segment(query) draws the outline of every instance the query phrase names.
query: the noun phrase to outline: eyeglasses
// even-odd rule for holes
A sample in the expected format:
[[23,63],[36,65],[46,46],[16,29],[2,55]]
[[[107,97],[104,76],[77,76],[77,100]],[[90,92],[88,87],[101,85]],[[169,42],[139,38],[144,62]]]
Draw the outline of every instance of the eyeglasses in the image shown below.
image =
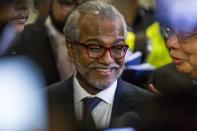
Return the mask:
[[107,51],[109,51],[112,58],[116,59],[120,59],[124,58],[125,55],[127,51],[128,47],[128,45],[115,45],[108,48],[105,47],[100,45],[92,45],[94,44],[88,45],[83,43],[77,42],[75,42],[76,44],[86,48],[87,49],[87,53],[90,58],[94,59],[98,59],[102,57]]
[[196,39],[197,37],[197,31],[190,32],[176,31],[170,28],[165,26],[161,26],[161,32],[163,36],[163,37],[167,39],[170,35],[174,35],[177,36],[178,39],[183,40],[188,40],[195,37]]
[[165,26],[161,26],[161,32],[162,36],[166,39],[172,34],[173,34],[173,33],[170,28]]

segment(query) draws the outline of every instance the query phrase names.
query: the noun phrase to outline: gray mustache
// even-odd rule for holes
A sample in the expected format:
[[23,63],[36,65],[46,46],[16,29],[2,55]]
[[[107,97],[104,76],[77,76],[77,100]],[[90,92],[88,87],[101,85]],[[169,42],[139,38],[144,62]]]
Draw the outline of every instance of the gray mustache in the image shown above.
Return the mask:
[[113,64],[106,66],[107,65],[96,64],[92,64],[87,67],[92,68],[101,68],[105,69],[114,68],[119,68],[121,67],[117,64]]

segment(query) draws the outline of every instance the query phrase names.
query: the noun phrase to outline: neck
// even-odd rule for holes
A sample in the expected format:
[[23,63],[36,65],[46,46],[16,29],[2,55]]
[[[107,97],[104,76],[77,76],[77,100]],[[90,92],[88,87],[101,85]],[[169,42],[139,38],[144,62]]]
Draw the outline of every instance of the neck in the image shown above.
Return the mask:
[[97,89],[86,81],[86,79],[78,73],[77,73],[76,77],[81,87],[89,93],[89,94],[94,95],[95,95],[101,91]]

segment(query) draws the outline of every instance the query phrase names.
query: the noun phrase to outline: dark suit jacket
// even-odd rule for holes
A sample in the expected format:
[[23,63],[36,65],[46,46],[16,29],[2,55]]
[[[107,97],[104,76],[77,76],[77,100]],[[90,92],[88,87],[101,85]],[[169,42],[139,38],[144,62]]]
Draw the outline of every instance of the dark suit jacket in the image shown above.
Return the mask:
[[48,34],[47,33],[47,29],[43,22],[37,21],[35,23],[30,25],[26,26],[24,31],[21,36],[20,40],[7,51],[6,55],[25,55],[29,56],[29,58],[35,61],[40,67],[42,72],[43,72],[44,76],[46,79],[46,84],[49,85],[57,82],[60,81],[59,73],[56,66],[55,58],[53,54],[53,52]]
[[155,86],[155,88],[163,94],[169,93],[180,89],[192,86],[192,80],[189,74],[182,73],[177,71],[176,68],[175,64],[171,63],[171,64],[166,65],[154,71],[153,71],[152,75],[151,75],[147,85],[151,83]]
[[[57,121],[66,121],[65,118],[75,118],[74,100],[73,89],[73,78],[69,79],[70,80],[60,82],[56,84],[52,85],[47,88],[48,93],[49,111],[50,126],[54,126],[51,128],[56,128],[58,127],[54,127],[57,123],[58,125]],[[113,120],[115,120],[119,117],[126,112],[135,112],[139,114],[140,113],[143,101],[152,96],[150,93],[140,88],[130,84],[126,82],[121,79],[118,79],[117,89],[116,90],[114,100],[111,117],[110,126],[111,128],[113,125]],[[68,114],[65,113],[66,110]],[[65,116],[62,118],[60,117]]]

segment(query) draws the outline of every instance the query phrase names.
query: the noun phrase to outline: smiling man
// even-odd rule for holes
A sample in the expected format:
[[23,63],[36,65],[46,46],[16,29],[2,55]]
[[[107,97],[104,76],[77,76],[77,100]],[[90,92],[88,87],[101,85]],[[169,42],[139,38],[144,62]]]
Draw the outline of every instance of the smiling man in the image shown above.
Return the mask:
[[[64,123],[63,120],[70,117],[75,119],[84,126],[93,130],[96,128],[104,128],[113,127],[113,121],[122,115],[127,112],[136,112],[140,117],[139,108],[142,103],[150,94],[144,90],[125,82],[119,78],[123,70],[124,62],[124,57],[127,51],[128,46],[125,44],[126,32],[126,25],[125,20],[121,14],[111,5],[97,1],[91,1],[81,5],[75,10],[70,15],[68,18],[64,28],[64,33],[66,40],[66,44],[68,51],[69,61],[74,63],[77,71],[73,77],[67,80],[48,87],[48,95],[50,116],[49,117],[51,125],[55,126],[56,121],[62,121],[58,123]],[[90,103],[91,99],[96,99],[97,103],[94,105],[94,109],[91,110],[87,116],[86,112],[86,103]]]

